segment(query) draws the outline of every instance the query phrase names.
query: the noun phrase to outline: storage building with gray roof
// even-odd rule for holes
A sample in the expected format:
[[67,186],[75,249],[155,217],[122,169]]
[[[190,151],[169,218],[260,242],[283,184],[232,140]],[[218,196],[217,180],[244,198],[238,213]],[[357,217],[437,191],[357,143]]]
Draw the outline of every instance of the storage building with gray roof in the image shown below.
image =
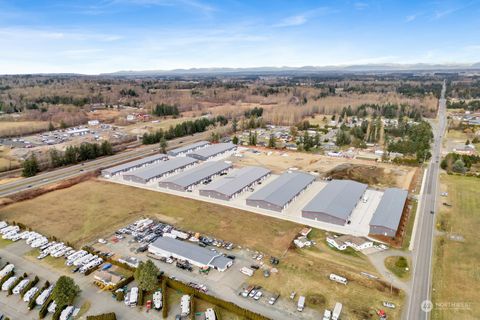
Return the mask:
[[163,154],[156,154],[144,158],[122,164],[109,168],[102,170],[102,176],[109,178],[120,174],[141,168],[160,162],[166,159],[168,159],[167,155]]
[[152,165],[146,167],[141,169],[135,170],[129,173],[123,175],[123,180],[130,181],[145,184],[168,176],[169,175],[175,174],[192,166],[199,162],[198,160],[188,157],[177,157],[179,158],[174,158]]
[[167,152],[168,155],[173,156],[179,156],[184,155],[188,153],[205,147],[209,145],[210,145],[210,143],[206,141],[201,141],[192,144],[173,149]]
[[345,225],[348,221],[352,212],[367,189],[367,185],[357,182],[349,180],[331,180],[302,210],[302,217],[309,219],[340,225]]
[[236,145],[232,143],[216,143],[218,144],[213,144],[208,146],[189,153],[187,153],[187,156],[195,158],[199,160],[205,161],[228,152],[236,149]]
[[181,260],[186,260],[191,264],[201,268],[208,268],[208,267],[223,271],[227,270],[233,264],[233,260],[224,256],[221,253],[204,248],[192,243],[179,240],[167,237],[160,237],[148,246],[148,252],[156,256],[169,258],[170,257]]
[[292,171],[285,173],[253,194],[246,199],[246,204],[250,206],[281,212],[302,192],[315,180],[315,177],[309,174],[299,171]]
[[261,167],[249,166],[237,170],[231,174],[216,181],[199,190],[200,195],[209,197],[228,201],[244,191],[250,188],[254,185],[263,180],[270,174],[271,170]]
[[193,168],[159,181],[159,186],[164,188],[176,190],[181,191],[190,191],[197,185],[212,178],[213,177],[229,170],[232,166],[232,164],[221,161],[212,161],[203,163]]
[[407,190],[395,188],[386,189],[374,214],[370,223],[370,234],[388,236],[393,238],[396,235],[400,222],[405,206],[408,194]]

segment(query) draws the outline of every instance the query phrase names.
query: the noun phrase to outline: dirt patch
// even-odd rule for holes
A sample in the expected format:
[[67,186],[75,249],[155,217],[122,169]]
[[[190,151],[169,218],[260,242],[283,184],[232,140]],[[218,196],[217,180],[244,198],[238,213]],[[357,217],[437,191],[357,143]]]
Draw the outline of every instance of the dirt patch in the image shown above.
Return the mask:
[[341,179],[339,180],[348,179],[353,180],[370,185],[387,185],[391,180],[386,173],[384,168],[380,168],[376,166],[359,165],[347,164],[342,164],[327,173],[332,179]]

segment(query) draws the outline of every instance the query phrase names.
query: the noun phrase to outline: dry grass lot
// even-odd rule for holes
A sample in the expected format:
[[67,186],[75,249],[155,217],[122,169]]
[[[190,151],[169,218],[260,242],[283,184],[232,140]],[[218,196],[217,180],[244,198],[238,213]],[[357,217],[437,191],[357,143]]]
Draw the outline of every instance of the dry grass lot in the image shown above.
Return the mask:
[[[336,301],[344,304],[343,318],[348,319],[369,319],[374,309],[382,308],[381,302],[385,300],[392,301],[399,306],[394,310],[386,310],[391,319],[400,319],[403,295],[396,293],[391,297],[389,286],[379,282],[370,280],[359,273],[363,271],[372,274],[377,274],[373,267],[362,254],[351,251],[346,253],[338,251],[328,246],[325,241],[325,232],[318,230],[314,230],[309,237],[316,240],[316,246],[308,249],[290,249],[278,265],[279,272],[271,274],[270,278],[264,278],[262,271],[257,273],[249,280],[253,284],[258,284],[270,291],[279,293],[284,297],[288,297],[293,290],[299,295],[305,295],[307,299],[306,304],[308,308],[315,308],[322,312],[325,308],[332,309]],[[338,284],[327,279],[330,273],[335,273],[346,277],[349,281],[348,285]]]
[[[480,226],[480,180],[477,178],[443,175],[441,179],[442,185],[442,191],[448,191],[448,197],[440,200],[452,204],[452,208],[442,207],[437,223],[440,230],[448,232],[437,238],[433,264],[434,268],[433,272],[433,298],[434,306],[432,319],[477,319],[480,314],[479,292],[480,272],[480,248],[478,244],[478,230]],[[449,240],[447,236],[449,232],[464,237],[464,242]]]
[[49,122],[47,121],[0,121],[0,137],[24,135],[37,132],[44,131],[48,129]]
[[409,189],[411,181],[414,176],[416,168],[412,167],[393,165],[381,163],[376,163],[372,161],[356,159],[337,158],[315,154],[299,152],[275,151],[270,154],[271,150],[256,148],[260,153],[255,154],[249,151],[242,152],[243,157],[237,157],[233,156],[228,159],[239,165],[244,166],[250,165],[267,167],[275,173],[281,173],[293,167],[306,171],[316,172],[322,175],[332,175],[331,171],[338,172],[337,178],[352,179],[370,184],[372,186],[383,187],[397,187]]
[[24,223],[29,226],[34,226],[37,231],[60,238],[65,241],[80,245],[103,236],[119,227],[123,226],[144,215],[152,216],[164,221],[179,225],[180,227],[208,234],[237,243],[241,238],[243,245],[270,252],[274,254],[280,254],[289,244],[301,227],[293,223],[281,220],[273,219],[260,215],[244,211],[199,201],[181,198],[170,195],[112,183],[91,180],[66,189],[51,192],[33,199],[10,205],[0,210],[0,218]]

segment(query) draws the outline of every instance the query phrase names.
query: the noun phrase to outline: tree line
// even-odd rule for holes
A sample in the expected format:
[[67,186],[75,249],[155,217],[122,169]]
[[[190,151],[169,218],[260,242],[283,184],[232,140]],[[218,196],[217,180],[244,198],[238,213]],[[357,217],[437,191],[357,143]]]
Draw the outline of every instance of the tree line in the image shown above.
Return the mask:
[[178,116],[180,113],[177,106],[175,105],[170,105],[162,103],[161,104],[157,104],[153,110],[152,109],[152,114],[156,115],[157,116],[170,116],[168,115]]
[[101,144],[93,143],[83,143],[79,146],[68,146],[62,155],[58,150],[54,149],[50,150],[50,155],[51,163],[53,167],[58,167],[66,165],[75,164],[83,161],[96,159],[97,158],[103,156],[113,155],[114,153],[111,143],[107,141],[103,141]]
[[430,144],[433,138],[433,135],[431,125],[425,121],[421,121],[420,123],[408,127],[405,137],[402,138],[396,141],[393,141],[388,144],[388,152],[396,152],[401,153],[405,155],[415,155],[418,162],[422,162],[424,159],[428,159],[431,157],[430,148]]
[[190,135],[201,132],[205,132],[210,126],[214,126],[218,124],[223,126],[227,124],[228,120],[223,116],[219,116],[210,119],[208,118],[202,118],[194,120],[185,121],[174,126],[170,126],[168,130],[164,131],[163,129],[158,130],[152,133],[145,133],[142,138],[142,144],[152,144],[159,143],[162,139],[169,140]]

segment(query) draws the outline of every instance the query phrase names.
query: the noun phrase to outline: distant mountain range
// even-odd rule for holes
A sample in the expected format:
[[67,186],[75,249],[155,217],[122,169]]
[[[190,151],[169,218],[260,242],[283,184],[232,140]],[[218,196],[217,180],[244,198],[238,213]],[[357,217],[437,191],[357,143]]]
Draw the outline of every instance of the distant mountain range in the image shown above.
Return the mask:
[[162,70],[128,71],[121,71],[110,73],[99,74],[101,75],[120,76],[159,76],[192,75],[211,75],[234,74],[298,74],[321,73],[346,73],[359,72],[363,73],[374,72],[409,72],[424,71],[431,72],[435,71],[440,72],[444,71],[448,72],[472,70],[480,70],[480,62],[471,64],[429,64],[425,63],[409,64],[375,64],[355,65],[333,66],[315,66],[293,67],[265,67],[243,68],[201,68]]

